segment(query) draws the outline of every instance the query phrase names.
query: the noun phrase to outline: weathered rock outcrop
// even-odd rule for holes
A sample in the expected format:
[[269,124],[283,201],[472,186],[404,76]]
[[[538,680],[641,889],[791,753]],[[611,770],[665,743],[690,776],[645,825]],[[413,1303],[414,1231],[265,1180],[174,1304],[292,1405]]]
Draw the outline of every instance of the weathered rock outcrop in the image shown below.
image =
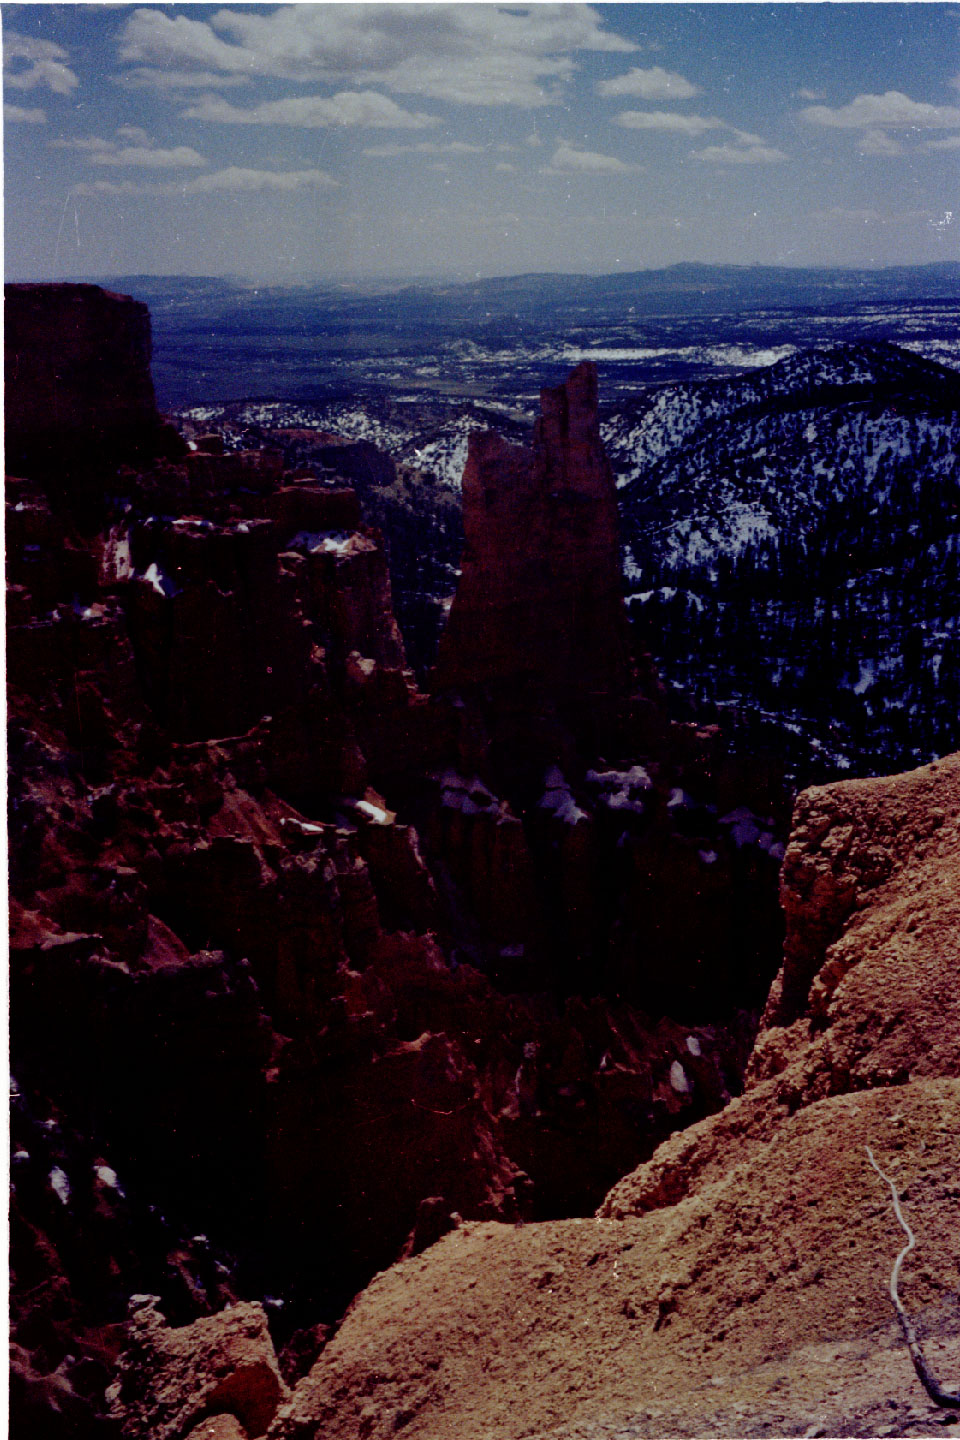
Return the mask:
[[203,1421],[226,1415],[235,1418],[248,1440],[263,1436],[288,1390],[280,1373],[262,1305],[244,1304],[177,1330],[167,1326],[155,1307],[156,1297],[136,1297],[128,1330],[130,1344],[124,1355],[119,1380],[111,1387],[110,1398],[123,1420],[122,1433],[137,1435],[149,1434],[157,1440],[177,1440],[199,1428],[203,1435]]
[[164,428],[156,407],[150,371],[150,318],[146,305],[88,284],[13,284],[5,286],[5,460],[10,473],[51,472],[66,461],[76,467],[95,458],[101,468],[113,461],[183,449],[174,431]]
[[773,1136],[784,1116],[824,1098],[888,1086],[901,1087],[919,1078],[960,1075],[960,1003],[955,982],[960,960],[960,756],[952,756],[904,775],[846,782],[810,789],[797,799],[794,828],[784,865],[782,892],[787,921],[783,968],[777,977],[748,1068],[746,1092],[717,1115],[665,1143],[650,1162],[613,1189],[604,1213],[640,1211],[673,1201]]

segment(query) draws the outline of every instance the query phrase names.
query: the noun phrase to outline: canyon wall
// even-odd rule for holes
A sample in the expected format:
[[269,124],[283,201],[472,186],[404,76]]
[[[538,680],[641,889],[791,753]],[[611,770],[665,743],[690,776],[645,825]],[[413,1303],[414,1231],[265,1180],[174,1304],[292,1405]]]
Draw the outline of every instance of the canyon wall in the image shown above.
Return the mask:
[[[676,1127],[719,1109],[739,1087],[753,1028],[779,956],[779,798],[757,800],[723,730],[671,723],[652,677],[635,685],[620,602],[613,493],[596,433],[595,376],[587,369],[546,397],[534,455],[494,465],[489,441],[474,458],[505,517],[464,560],[463,598],[432,696],[415,686],[395,619],[381,537],[363,521],[355,492],[325,465],[287,469],[280,450],[229,451],[213,437],[191,450],[159,429],[147,383],[144,316],[132,303],[80,287],[25,287],[31,323],[13,332],[18,379],[7,399],[19,474],[7,482],[13,1132],[13,1409],[19,1433],[108,1434],[103,1392],[124,1344],[127,1298],[152,1294],[175,1329],[242,1301],[264,1306],[286,1385],[310,1368],[356,1290],[403,1253],[415,1256],[461,1222],[582,1214]],[[63,398],[54,337],[67,299],[80,305],[75,348],[100,373],[71,381],[54,451],[40,443],[27,378]],[[142,1352],[164,1347],[161,1321],[141,1326]],[[535,565],[528,578],[518,552],[528,530]]]

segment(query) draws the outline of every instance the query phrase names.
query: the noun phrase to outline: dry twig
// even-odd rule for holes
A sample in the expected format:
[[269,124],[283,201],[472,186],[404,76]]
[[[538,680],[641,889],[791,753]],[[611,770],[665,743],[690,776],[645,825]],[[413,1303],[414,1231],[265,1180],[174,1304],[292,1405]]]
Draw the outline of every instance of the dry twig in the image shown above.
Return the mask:
[[898,1288],[900,1270],[904,1258],[916,1245],[915,1237],[903,1214],[895,1184],[879,1166],[869,1145],[864,1148],[870,1163],[880,1178],[889,1188],[896,1216],[909,1241],[898,1254],[892,1269],[889,1288],[892,1301],[897,1313],[914,1367],[922,1385],[934,1403],[944,1408],[960,1408],[960,1395],[943,1390],[931,1373],[912,1322],[900,1299]]

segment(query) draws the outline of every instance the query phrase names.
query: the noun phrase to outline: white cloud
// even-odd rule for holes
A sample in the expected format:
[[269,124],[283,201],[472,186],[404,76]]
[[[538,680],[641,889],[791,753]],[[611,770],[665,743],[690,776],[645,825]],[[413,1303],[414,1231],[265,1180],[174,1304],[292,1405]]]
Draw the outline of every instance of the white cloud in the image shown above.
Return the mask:
[[185,195],[215,192],[242,192],[273,191],[286,193],[306,189],[325,189],[337,186],[338,182],[326,172],[316,169],[282,172],[266,171],[232,166],[220,171],[196,178],[179,187]]
[[365,156],[388,158],[409,154],[419,154],[435,156],[447,154],[482,154],[485,147],[458,141],[441,143],[427,141],[410,144],[396,144],[390,143],[367,147],[362,152]]
[[662,111],[625,111],[616,117],[616,123],[626,128],[652,130],[697,136],[710,129],[725,128],[725,123],[716,117],[706,117]]
[[3,35],[3,64],[6,72],[5,83],[12,88],[25,90],[44,85],[56,94],[67,95],[79,85],[78,78],[65,62],[69,59],[69,54],[63,47],[51,41],[6,30]]
[[761,144],[740,145],[725,143],[706,147],[702,150],[692,152],[695,158],[710,163],[729,165],[772,164],[786,160],[788,156],[781,150]]
[[150,89],[161,91],[209,90],[247,85],[251,82],[249,76],[219,74],[211,70],[188,71],[184,70],[154,69],[138,67],[114,78],[118,84],[129,90]]
[[625,74],[598,83],[596,87],[598,93],[603,96],[628,96],[648,101],[689,99],[700,93],[699,88],[677,73],[668,71],[659,65],[649,68],[635,67]]
[[99,137],[82,137],[58,138],[49,142],[50,148],[93,152],[110,151],[116,143]]
[[631,52],[637,47],[606,29],[597,11],[587,4],[538,4],[525,7],[489,4],[345,4],[329,5],[285,5],[266,15],[249,10],[218,9],[207,22],[144,8],[135,10],[124,27],[120,51],[122,60],[143,67],[205,68],[229,75],[260,75],[303,82],[375,84],[395,93],[473,104],[538,106],[547,103],[552,88],[572,77],[576,51]]
[[146,183],[134,181],[99,180],[81,183],[73,187],[71,193],[82,196],[162,196],[173,197],[215,193],[291,192],[335,188],[339,183],[325,172],[318,169],[278,172],[235,167],[228,168],[183,182]]
[[190,146],[180,146],[167,148],[140,146],[121,147],[114,151],[103,151],[91,153],[90,162],[101,165],[120,166],[135,166],[153,168],[198,167],[206,165],[206,159]]
[[956,134],[937,140],[928,141],[922,148],[932,151],[951,151],[956,149],[960,149],[960,134]]
[[157,10],[138,7],[128,19],[120,42],[120,59],[126,62],[139,62],[153,66],[173,66],[204,67],[228,73],[239,72],[252,68],[240,47],[229,45],[218,37],[206,21],[193,20],[184,15],[168,16]]
[[516,173],[517,169],[516,165],[508,162],[499,162],[494,166],[495,172],[506,173]]
[[126,124],[117,128],[116,134],[122,139],[134,144],[151,145],[152,142],[147,132],[140,126]]
[[858,147],[861,154],[876,156],[899,156],[905,153],[903,146],[883,129],[872,128],[864,131],[861,136]]
[[47,117],[43,109],[32,107],[24,107],[11,103],[5,103],[3,109],[4,120],[8,123],[46,123]]
[[627,173],[635,172],[637,168],[616,158],[593,152],[578,150],[564,142],[560,142],[545,173],[553,174],[590,173],[596,174]]
[[935,105],[915,101],[899,91],[888,91],[883,94],[860,94],[845,106],[834,109],[821,105],[806,107],[800,111],[801,117],[811,123],[834,128],[850,129],[895,128],[919,129],[926,128],[960,128],[960,107]]
[[87,153],[90,164],[114,166],[131,166],[153,168],[198,167],[206,165],[206,159],[190,146],[180,146],[166,148],[156,146],[141,127],[124,125],[115,132],[122,139],[133,141],[133,144],[123,145],[116,141],[94,136],[84,136],[57,139],[50,142],[50,148],[72,150]]
[[405,110],[388,97],[371,91],[341,92],[330,97],[312,96],[289,97],[248,108],[237,107],[217,95],[207,95],[183,111],[183,118],[226,124],[287,125],[303,128],[322,128],[332,126],[407,129],[422,129],[438,123],[434,117]]
[[819,101],[825,99],[825,92],[807,88],[799,88],[793,92],[793,98],[808,101]]

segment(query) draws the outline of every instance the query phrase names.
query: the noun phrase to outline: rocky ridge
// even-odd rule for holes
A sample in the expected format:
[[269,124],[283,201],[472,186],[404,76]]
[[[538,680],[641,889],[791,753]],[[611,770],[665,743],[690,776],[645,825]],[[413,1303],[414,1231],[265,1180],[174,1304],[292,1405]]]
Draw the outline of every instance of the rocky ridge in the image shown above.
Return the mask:
[[[422,693],[407,668],[379,534],[363,523],[355,493],[331,465],[289,468],[281,450],[228,451],[213,435],[176,443],[149,406],[138,435],[118,431],[109,461],[101,451],[102,417],[82,386],[70,392],[74,441],[53,475],[30,453],[7,485],[13,1111],[13,1419],[20,1433],[108,1434],[102,1389],[125,1342],[121,1323],[130,1293],[154,1295],[174,1328],[254,1298],[265,1304],[286,1384],[311,1364],[355,1289],[402,1251],[415,1255],[460,1221],[581,1213],[677,1124],[719,1107],[739,1085],[750,1031],[780,945],[775,893],[783,797],[775,770],[744,775],[724,730],[674,724],[658,708],[655,686],[599,754],[540,687],[505,687],[520,733],[550,736],[520,778],[480,697]],[[565,462],[570,485],[605,477],[590,373],[545,398],[546,421],[579,438]],[[90,306],[88,364],[102,354],[101,298],[54,286],[41,336],[57,329],[59,307]],[[612,693],[630,700],[630,667],[620,650]],[[229,1423],[191,1411],[170,1424],[183,1427]],[[142,316],[109,302],[141,340]],[[157,1322],[143,1328],[145,1350],[162,1349]],[[584,585],[596,584],[598,557],[587,554]]]

